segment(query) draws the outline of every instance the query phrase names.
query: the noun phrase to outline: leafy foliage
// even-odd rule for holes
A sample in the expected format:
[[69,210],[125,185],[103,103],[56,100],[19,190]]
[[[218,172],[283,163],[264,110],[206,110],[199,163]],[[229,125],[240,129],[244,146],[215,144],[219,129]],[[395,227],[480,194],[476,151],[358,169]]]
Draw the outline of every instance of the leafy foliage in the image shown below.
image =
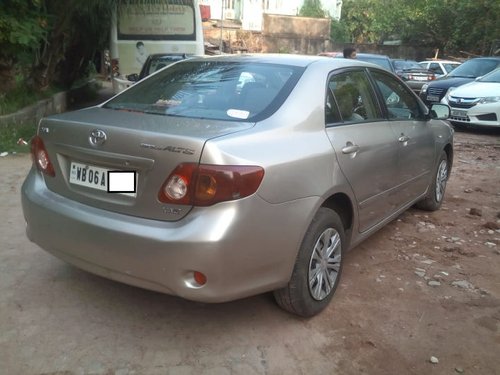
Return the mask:
[[500,2],[496,0],[415,0],[411,1],[401,0],[343,0],[341,24],[350,35],[350,41],[356,43],[379,43],[388,39],[399,39],[406,44],[429,46],[450,52],[466,51],[472,54],[483,55],[488,53],[494,40],[499,38],[500,32]]
[[299,12],[299,15],[303,17],[323,18],[325,17],[327,13],[323,8],[321,3],[320,0],[305,0]]
[[0,126],[0,152],[15,152],[19,153],[24,152],[30,152],[30,147],[21,143],[18,144],[18,140],[22,139],[27,142],[35,135],[37,125],[34,123],[26,123],[20,124],[13,123]]
[[32,53],[37,50],[42,40],[44,40],[49,30],[48,16],[41,2],[36,0],[3,0],[0,4],[0,45],[2,45],[2,49],[0,49],[0,59],[5,60],[19,60],[19,57],[24,57],[24,53]]
[[337,42],[344,43],[351,43],[350,34],[345,23],[334,20],[332,20],[331,23],[331,29],[330,31],[331,39]]
[[49,17],[40,1],[32,0],[4,0],[0,2],[0,44],[2,47],[0,50],[0,95],[14,88],[16,84],[16,77],[25,74],[29,69],[31,64],[37,58],[40,44],[46,37],[49,32]]

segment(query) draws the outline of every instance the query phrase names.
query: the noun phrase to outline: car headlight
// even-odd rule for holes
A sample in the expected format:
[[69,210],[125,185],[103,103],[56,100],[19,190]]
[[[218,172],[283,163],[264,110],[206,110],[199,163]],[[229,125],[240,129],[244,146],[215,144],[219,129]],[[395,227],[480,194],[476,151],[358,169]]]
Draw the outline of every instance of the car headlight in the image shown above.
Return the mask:
[[450,87],[447,91],[444,97],[448,103],[450,100],[450,99],[452,91],[456,89],[456,87]]
[[450,95],[452,92],[452,91],[456,89],[458,87],[452,87],[454,86],[450,87],[447,91],[446,96]]
[[500,96],[495,96],[491,97],[485,97],[480,99],[478,103],[481,104],[495,103],[500,102]]
[[421,94],[426,94],[427,90],[429,85],[428,84],[424,84],[421,89]]

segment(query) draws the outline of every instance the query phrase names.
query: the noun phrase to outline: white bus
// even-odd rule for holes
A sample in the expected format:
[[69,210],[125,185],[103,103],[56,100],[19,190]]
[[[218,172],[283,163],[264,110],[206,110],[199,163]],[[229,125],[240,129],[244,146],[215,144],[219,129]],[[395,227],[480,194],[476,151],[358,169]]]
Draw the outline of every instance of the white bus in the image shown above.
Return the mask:
[[204,55],[203,33],[200,9],[196,0],[158,0],[149,4],[130,2],[124,3],[115,13],[112,25],[110,47],[110,55],[112,64],[113,90],[116,94],[134,83],[127,79],[128,75],[140,73],[142,66],[149,55],[160,53],[176,55]]

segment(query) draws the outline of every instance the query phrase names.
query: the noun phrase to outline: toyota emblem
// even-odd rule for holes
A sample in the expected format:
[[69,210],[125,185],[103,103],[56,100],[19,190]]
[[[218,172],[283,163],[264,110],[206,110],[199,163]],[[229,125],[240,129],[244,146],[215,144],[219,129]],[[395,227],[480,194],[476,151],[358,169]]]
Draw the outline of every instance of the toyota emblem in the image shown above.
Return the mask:
[[99,129],[95,129],[91,131],[89,138],[89,142],[94,146],[99,146],[103,144],[104,144],[107,139],[107,136],[105,132]]

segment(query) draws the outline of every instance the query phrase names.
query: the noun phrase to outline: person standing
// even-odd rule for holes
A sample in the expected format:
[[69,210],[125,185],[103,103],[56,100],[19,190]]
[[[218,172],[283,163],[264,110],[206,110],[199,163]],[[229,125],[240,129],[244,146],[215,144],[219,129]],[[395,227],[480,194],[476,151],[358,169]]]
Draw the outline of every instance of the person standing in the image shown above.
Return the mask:
[[135,56],[136,66],[141,70],[149,54],[146,49],[144,43],[140,41],[136,43],[136,52]]

